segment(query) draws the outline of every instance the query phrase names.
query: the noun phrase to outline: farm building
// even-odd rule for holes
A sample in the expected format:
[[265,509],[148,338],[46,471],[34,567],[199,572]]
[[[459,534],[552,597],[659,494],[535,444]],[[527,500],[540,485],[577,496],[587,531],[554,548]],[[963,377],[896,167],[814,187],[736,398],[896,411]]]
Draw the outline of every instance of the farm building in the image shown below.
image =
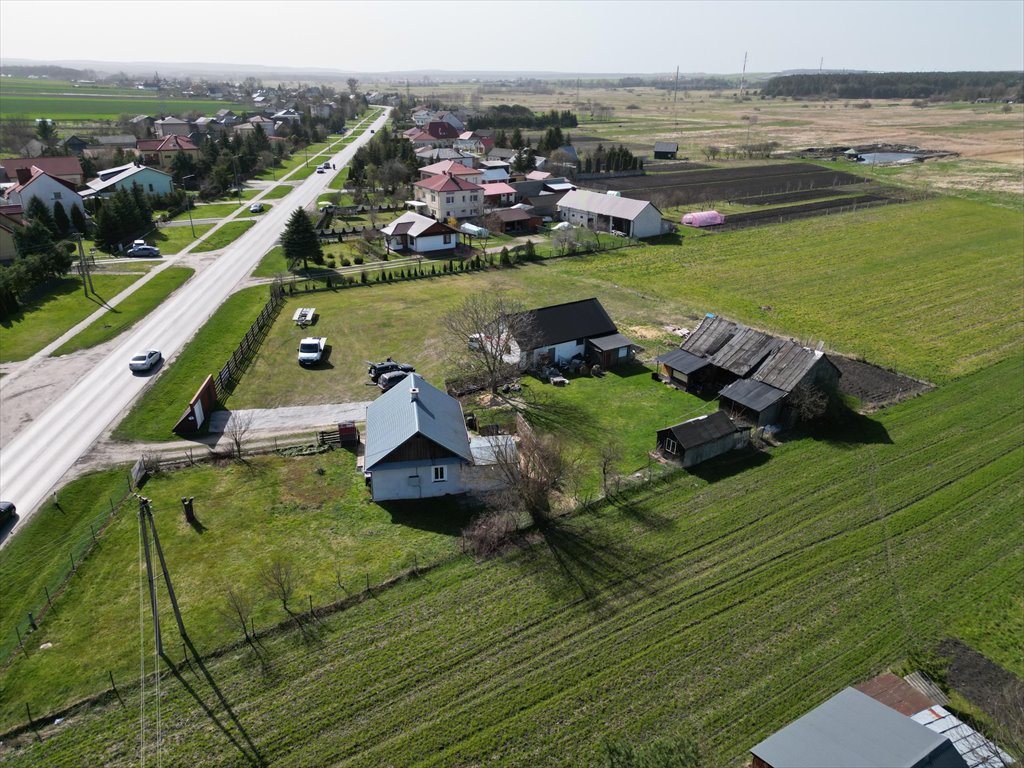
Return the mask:
[[681,224],[698,228],[703,227],[722,225],[725,221],[725,216],[715,210],[686,213],[681,217]]
[[488,222],[495,221],[494,230],[503,234],[535,234],[541,223],[541,218],[522,208],[508,208],[494,211],[488,218]]
[[367,407],[365,456],[363,469],[368,479],[373,500],[380,501],[427,498],[498,488],[501,483],[500,474],[495,472],[493,466],[499,453],[510,449],[507,436],[470,442],[460,402],[430,384],[413,372],[405,380],[382,395]]
[[846,688],[821,705],[752,748],[752,768],[966,768],[966,764],[948,738],[937,734],[853,688]]
[[703,390],[707,382],[706,374],[709,366],[708,360],[681,349],[675,349],[656,358],[660,374],[672,383],[688,391],[699,393]]
[[533,329],[532,338],[517,338],[520,348],[526,351],[526,360],[531,363],[567,364],[573,357],[609,368],[631,361],[638,347],[631,341],[620,333],[596,297],[532,310],[527,313],[531,317]]
[[172,116],[169,116],[155,121],[154,126],[158,137],[163,138],[174,135],[183,136],[188,136],[192,131],[192,126],[188,121]]
[[792,341],[786,341],[770,355],[750,378],[755,381],[761,382],[790,393],[800,385],[812,385],[827,391],[835,391],[841,374],[839,370],[821,350],[812,350]]
[[656,142],[653,150],[655,159],[676,159],[678,150],[678,144],[674,142],[665,142]]
[[458,232],[447,224],[414,212],[407,212],[382,229],[388,249],[394,251],[409,250],[420,253],[427,253],[454,249],[458,241]]
[[101,171],[96,179],[88,183],[88,191],[83,192],[83,197],[105,197],[111,195],[119,188],[131,190],[132,186],[138,186],[148,194],[168,194],[173,191],[173,180],[171,175],[157,169],[133,163]]
[[787,393],[769,385],[747,379],[738,379],[719,391],[719,408],[738,420],[760,427],[777,423],[781,420],[784,401]]
[[747,431],[733,422],[724,412],[718,411],[682,423],[659,430],[656,434],[656,450],[665,458],[680,461],[683,467],[690,467],[734,449],[742,447],[747,444],[749,436]]
[[598,231],[619,232],[633,238],[644,238],[658,236],[667,231],[659,210],[649,201],[637,200],[578,189],[567,192],[557,206],[560,218],[564,221]]

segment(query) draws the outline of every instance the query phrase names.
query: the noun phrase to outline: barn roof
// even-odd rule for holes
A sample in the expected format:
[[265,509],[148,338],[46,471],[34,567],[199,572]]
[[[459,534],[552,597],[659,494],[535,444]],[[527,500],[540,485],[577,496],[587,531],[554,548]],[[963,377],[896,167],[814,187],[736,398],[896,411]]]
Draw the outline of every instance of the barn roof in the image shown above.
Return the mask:
[[747,379],[740,379],[722,389],[719,394],[720,398],[731,400],[739,405],[759,413],[765,410],[786,396],[787,393],[765,384]]
[[793,341],[786,341],[770,355],[752,376],[753,380],[760,381],[790,393],[818,363],[833,365],[822,352],[809,349]]
[[684,374],[691,374],[709,365],[708,360],[681,349],[675,349],[658,357],[656,361],[674,370]]
[[[418,374],[410,373],[408,377],[376,399],[367,407],[366,430],[365,468],[369,470],[407,441],[418,434],[470,462],[472,455],[461,406],[458,401],[430,384]],[[412,388],[418,390],[413,398]]]
[[532,343],[533,348],[556,345],[565,341],[603,336],[618,332],[616,327],[596,297],[582,300],[530,310],[527,314],[532,316],[537,339],[516,339],[521,342]]
[[666,142],[660,141],[655,143],[653,152],[678,152],[678,144],[674,142]]
[[824,703],[752,748],[751,753],[775,768],[965,768],[965,764],[948,739],[932,732],[853,688],[846,688]]
[[[655,207],[647,200],[638,200],[593,192],[588,190],[574,189],[566,194],[559,203],[559,207],[585,211],[605,216],[629,220],[635,220],[647,207]],[[558,188],[549,183],[549,188]]]
[[617,332],[597,337],[589,338],[588,343],[601,352],[605,352],[618,349],[629,346],[634,346],[634,342],[627,337]]
[[508,208],[504,209],[499,209],[493,212],[493,215],[506,224],[521,221],[526,221],[536,218],[527,211],[520,208]]
[[667,428],[682,448],[686,450],[710,443],[729,435],[742,431],[742,427],[737,426],[723,411],[717,411]]
[[783,345],[783,341],[772,336],[749,328],[742,328],[715,353],[710,358],[710,362],[714,365],[742,377],[747,375],[752,371],[770,354]]
[[710,356],[717,352],[740,329],[737,324],[716,316],[706,316],[695,330],[681,343],[680,348],[697,356]]

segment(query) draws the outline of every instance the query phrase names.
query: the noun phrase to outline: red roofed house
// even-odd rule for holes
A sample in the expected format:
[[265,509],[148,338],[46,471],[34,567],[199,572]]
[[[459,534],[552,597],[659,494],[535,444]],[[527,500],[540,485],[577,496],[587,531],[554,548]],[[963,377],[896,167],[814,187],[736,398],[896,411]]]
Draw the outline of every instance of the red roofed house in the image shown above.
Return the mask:
[[443,221],[449,218],[470,218],[480,216],[483,210],[483,188],[456,175],[448,173],[428,177],[417,182],[413,185],[416,200],[425,204],[435,219]]
[[177,152],[183,152],[195,160],[199,160],[200,150],[189,138],[178,135],[170,135],[162,139],[144,140],[139,140],[136,145],[144,163],[148,165],[153,165],[163,168],[169,168]]
[[56,203],[60,202],[66,214],[70,217],[72,207],[77,206],[84,212],[83,200],[76,190],[76,185],[63,179],[51,176],[34,165],[30,171],[23,169],[19,171],[19,183],[6,189],[2,202],[3,206],[20,206],[25,210],[33,197],[38,198],[53,212]]
[[0,206],[0,264],[9,263],[15,259],[17,254],[14,239],[14,233],[24,228],[21,206]]
[[447,122],[429,122],[423,129],[410,129],[403,134],[417,147],[428,146],[438,146],[451,147],[459,137],[460,132]]
[[420,168],[421,178],[428,178],[432,176],[442,175],[446,174],[460,177],[475,184],[482,184],[483,178],[482,170],[469,167],[462,163],[451,160],[445,160]]
[[19,182],[19,171],[27,171],[26,180],[31,174],[31,167],[36,167],[51,176],[71,183],[77,187],[84,183],[84,174],[78,157],[70,156],[66,157],[58,156],[54,157],[16,158],[7,158],[0,160],[0,182]]
[[483,191],[485,206],[489,208],[497,208],[511,205],[515,202],[516,190],[510,185],[502,181],[483,185]]

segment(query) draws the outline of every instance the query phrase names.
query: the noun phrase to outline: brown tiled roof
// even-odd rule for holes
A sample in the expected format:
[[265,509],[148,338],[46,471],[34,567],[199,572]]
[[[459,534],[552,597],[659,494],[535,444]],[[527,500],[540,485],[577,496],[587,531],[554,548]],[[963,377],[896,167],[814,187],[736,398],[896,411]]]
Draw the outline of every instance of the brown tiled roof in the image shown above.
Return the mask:
[[481,186],[452,175],[446,173],[429,177],[415,183],[414,186],[423,188],[438,192],[459,191],[476,191],[481,189]]
[[885,673],[855,686],[857,690],[898,712],[909,717],[932,706],[933,702],[903,679],[892,673]]
[[197,146],[187,137],[176,135],[170,135],[162,139],[140,140],[137,144],[137,149],[141,151],[146,151],[150,152],[155,151],[185,151],[196,150]]
[[18,169],[30,169],[34,165],[52,176],[83,175],[83,171],[79,159],[72,156],[69,157],[6,158],[0,161],[0,165],[10,180],[16,180]]

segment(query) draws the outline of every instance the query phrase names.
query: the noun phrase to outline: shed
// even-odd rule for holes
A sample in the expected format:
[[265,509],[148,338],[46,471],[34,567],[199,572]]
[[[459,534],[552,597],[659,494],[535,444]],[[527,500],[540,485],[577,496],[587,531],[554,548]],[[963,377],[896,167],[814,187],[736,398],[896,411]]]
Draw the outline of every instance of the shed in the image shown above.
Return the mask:
[[[620,336],[617,328],[599,301],[595,297],[536,309],[526,312],[531,318],[535,335],[531,338],[517,338],[520,347],[527,351],[529,364],[542,359],[554,364],[566,363],[575,357],[589,356],[591,350],[595,355],[620,349],[631,343],[626,337],[614,338]],[[630,359],[628,355],[621,358],[617,355],[607,357],[612,364]],[[591,340],[599,340],[597,344],[590,344]]]
[[699,228],[720,225],[725,223],[725,216],[714,210],[693,212],[684,214],[681,219],[681,223],[685,225]]
[[751,750],[753,768],[967,768],[949,739],[933,732],[853,688],[846,688],[821,705],[755,746]]
[[515,208],[501,209],[492,212],[490,220],[495,221],[498,226],[494,227],[501,233],[516,233],[535,234],[542,221],[541,217],[532,214],[525,209]]
[[676,159],[678,150],[678,144],[674,142],[668,142],[660,141],[655,143],[654,150],[654,159]]
[[739,379],[722,389],[719,394],[719,408],[734,418],[761,427],[770,424],[778,423],[782,413],[783,402],[787,393],[763,383],[747,379]]
[[706,375],[709,364],[708,360],[682,349],[675,349],[660,356],[656,360],[659,366],[659,372],[673,383],[689,391],[698,392],[702,391],[707,381]]
[[684,468],[692,466],[747,444],[749,436],[745,429],[737,425],[722,410],[659,430],[656,434],[656,449],[666,458],[679,460]]
[[740,328],[715,354],[710,356],[709,361],[714,368],[716,383],[723,385],[730,383],[737,378],[745,378],[751,375],[765,359],[785,343],[780,339],[750,328]]
[[623,334],[617,332],[603,336],[587,339],[586,348],[586,358],[592,365],[597,364],[606,369],[618,366],[633,360],[639,347]]
[[696,329],[681,343],[680,348],[700,357],[708,357],[719,351],[740,329],[740,325],[710,314],[704,317]]

